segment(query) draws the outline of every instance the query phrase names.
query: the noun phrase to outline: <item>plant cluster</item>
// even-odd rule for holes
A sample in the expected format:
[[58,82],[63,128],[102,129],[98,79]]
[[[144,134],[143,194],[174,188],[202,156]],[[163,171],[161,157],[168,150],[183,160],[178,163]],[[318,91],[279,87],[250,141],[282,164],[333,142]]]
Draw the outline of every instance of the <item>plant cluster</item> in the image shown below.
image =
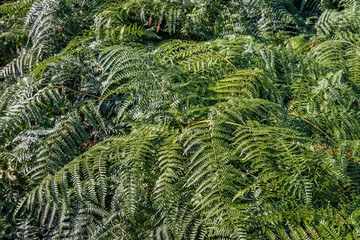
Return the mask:
[[197,239],[360,239],[360,11],[360,0],[77,0],[11,0],[0,6],[0,239]]

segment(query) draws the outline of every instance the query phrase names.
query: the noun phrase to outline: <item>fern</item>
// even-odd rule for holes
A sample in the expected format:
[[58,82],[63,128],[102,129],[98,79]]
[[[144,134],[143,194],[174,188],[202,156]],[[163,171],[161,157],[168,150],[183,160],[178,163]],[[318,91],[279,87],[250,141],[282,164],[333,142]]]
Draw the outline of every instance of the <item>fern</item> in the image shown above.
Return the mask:
[[360,187],[359,144],[359,0],[275,0],[213,1],[204,0],[138,1],[49,0],[27,1],[19,0],[0,5],[0,68],[0,239],[289,239],[358,239],[360,233],[358,204]]

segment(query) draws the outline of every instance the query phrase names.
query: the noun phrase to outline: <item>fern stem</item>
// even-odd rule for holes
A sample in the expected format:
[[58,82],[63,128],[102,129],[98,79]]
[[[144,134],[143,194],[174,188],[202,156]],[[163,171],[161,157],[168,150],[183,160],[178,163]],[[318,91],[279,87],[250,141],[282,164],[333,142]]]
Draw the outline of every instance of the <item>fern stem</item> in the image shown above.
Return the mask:
[[[104,98],[93,95],[78,91],[62,85],[50,85],[58,88],[63,88],[67,90],[75,92],[81,94],[92,97],[102,100],[113,101],[115,100],[113,99]],[[39,85],[44,85],[48,86],[50,84],[41,84]]]
[[[320,131],[330,140],[334,142],[335,142],[333,139],[328,136],[325,132],[309,121],[307,119],[303,118],[302,120],[303,120],[311,125]],[[295,116],[300,117],[299,115],[291,111],[290,112],[291,114]]]
[[[183,129],[188,129],[186,128],[199,124],[204,123],[208,123],[212,120],[202,120],[204,121],[200,121],[190,124]],[[231,122],[229,122],[225,121],[224,123],[231,125],[244,127],[245,128],[249,128],[251,127],[247,126]]]

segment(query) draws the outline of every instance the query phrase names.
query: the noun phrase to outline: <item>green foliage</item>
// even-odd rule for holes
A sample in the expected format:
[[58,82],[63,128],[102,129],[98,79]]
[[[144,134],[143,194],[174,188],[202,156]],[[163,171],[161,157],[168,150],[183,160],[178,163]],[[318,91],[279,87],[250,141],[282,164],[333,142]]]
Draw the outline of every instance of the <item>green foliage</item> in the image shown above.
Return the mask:
[[18,0],[0,5],[0,66],[0,239],[281,239],[360,239],[360,160],[359,156],[360,118],[359,114],[360,76],[359,0],[248,0],[238,1],[204,0],[138,1]]

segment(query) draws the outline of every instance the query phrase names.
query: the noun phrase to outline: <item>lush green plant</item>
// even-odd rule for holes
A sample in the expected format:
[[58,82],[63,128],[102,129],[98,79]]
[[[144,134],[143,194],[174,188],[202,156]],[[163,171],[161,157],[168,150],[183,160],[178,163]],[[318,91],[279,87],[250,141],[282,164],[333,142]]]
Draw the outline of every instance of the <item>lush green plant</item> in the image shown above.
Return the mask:
[[17,0],[0,5],[1,80],[0,88],[0,239],[360,239],[360,160],[359,156],[360,118],[360,1],[356,0],[163,0],[110,1],[102,0]]

